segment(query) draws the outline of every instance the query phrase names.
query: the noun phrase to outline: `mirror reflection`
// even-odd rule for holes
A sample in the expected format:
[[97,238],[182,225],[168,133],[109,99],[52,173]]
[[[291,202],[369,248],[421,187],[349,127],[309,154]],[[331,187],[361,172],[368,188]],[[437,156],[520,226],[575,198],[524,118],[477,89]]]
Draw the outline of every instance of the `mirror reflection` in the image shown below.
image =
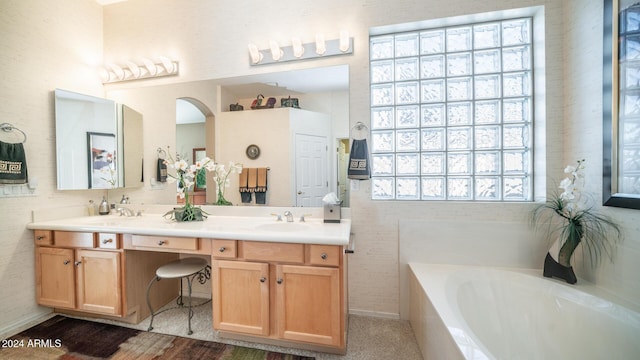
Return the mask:
[[55,89],[56,142],[57,178],[57,190],[71,190],[97,188],[109,188],[117,186],[117,160],[118,156],[116,142],[117,127],[116,118],[116,106],[114,101],[76,93],[59,89]]
[[[349,206],[349,196],[346,175],[349,146],[349,74],[347,65],[335,66],[247,76],[206,81],[219,88],[220,107],[215,116],[205,116],[196,98],[178,98],[176,104],[176,152],[191,162],[191,152],[196,148],[205,148],[206,154],[220,163],[239,162],[246,168],[268,168],[267,181],[266,204],[274,206],[322,206],[321,198],[328,192],[335,192],[342,201],[343,206]],[[253,197],[249,202],[244,202],[239,191],[239,177],[235,176],[224,196],[235,205],[252,205],[257,203]],[[276,99],[273,108],[251,109],[252,104],[261,94],[266,101],[270,97]],[[216,199],[216,186],[207,186],[203,203],[214,203]],[[282,99],[297,98],[299,108],[282,107]],[[230,104],[243,106],[244,111],[230,111]],[[190,93],[188,84],[179,84],[184,94]],[[193,89],[202,86],[202,82],[193,82]],[[257,147],[260,156],[251,156]],[[252,152],[247,151],[253,145]]]
[[142,115],[127,106],[117,104],[113,101],[60,89],[54,91],[55,102],[57,190],[108,189],[122,187],[140,187],[143,183]]

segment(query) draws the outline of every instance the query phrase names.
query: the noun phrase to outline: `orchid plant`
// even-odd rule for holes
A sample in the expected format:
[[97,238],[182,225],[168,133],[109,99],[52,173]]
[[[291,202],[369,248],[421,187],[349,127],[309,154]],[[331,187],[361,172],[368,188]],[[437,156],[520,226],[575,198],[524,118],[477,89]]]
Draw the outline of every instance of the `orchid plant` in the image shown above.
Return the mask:
[[233,173],[240,173],[243,167],[242,164],[230,161],[227,168],[224,164],[217,164],[214,166],[213,175],[214,180],[217,186],[217,205],[231,205],[233,204],[224,198],[225,189],[230,186],[229,175]]
[[167,152],[169,159],[164,161],[167,167],[175,170],[175,174],[167,173],[169,182],[172,183],[177,182],[177,194],[180,199],[184,199],[184,206],[181,208],[174,209],[165,214],[165,217],[169,217],[178,221],[192,221],[201,220],[206,217],[206,213],[199,208],[195,207],[190,201],[189,196],[189,191],[194,185],[196,175],[202,171],[214,171],[216,166],[214,161],[208,157],[203,158],[190,165],[188,162],[182,159],[175,161],[168,150]]
[[[563,191],[560,193],[556,192],[547,199],[546,203],[540,205],[533,209],[530,219],[530,224],[538,229],[542,224],[546,227],[548,236],[555,232],[559,237],[560,247],[557,262],[566,267],[570,267],[570,261],[573,253],[580,242],[584,241],[589,254],[592,265],[598,265],[602,254],[607,254],[611,259],[613,243],[622,238],[621,228],[610,218],[597,212],[594,208],[594,201],[585,191],[585,159],[577,161],[575,165],[569,165],[563,171],[569,175],[560,182],[559,187]],[[553,216],[559,216],[561,221],[559,227],[554,227]]]

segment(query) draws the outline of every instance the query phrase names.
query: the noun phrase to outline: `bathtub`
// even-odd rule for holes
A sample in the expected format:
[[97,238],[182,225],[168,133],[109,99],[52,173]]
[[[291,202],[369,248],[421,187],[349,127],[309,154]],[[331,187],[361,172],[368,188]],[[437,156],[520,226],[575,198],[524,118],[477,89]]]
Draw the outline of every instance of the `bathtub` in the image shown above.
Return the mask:
[[640,313],[630,310],[635,305],[629,304],[625,307],[611,301],[611,297],[596,287],[585,282],[571,285],[542,277],[541,270],[523,270],[482,267],[409,263],[409,318],[424,358],[429,359],[640,359]]

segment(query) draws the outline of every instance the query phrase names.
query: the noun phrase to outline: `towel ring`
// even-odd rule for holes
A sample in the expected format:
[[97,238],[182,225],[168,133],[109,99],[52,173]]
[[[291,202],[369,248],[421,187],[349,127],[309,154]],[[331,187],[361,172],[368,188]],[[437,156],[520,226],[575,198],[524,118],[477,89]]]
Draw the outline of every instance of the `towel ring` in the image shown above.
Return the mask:
[[158,158],[163,159],[165,159],[166,155],[166,151],[159,147],[157,148]]
[[364,139],[368,137],[369,129],[365,124],[361,122],[357,122],[351,129],[350,134],[352,139],[357,140],[359,140]]
[[0,129],[1,129],[5,132],[10,132],[14,130],[19,131],[17,132],[21,133],[24,138],[22,142],[22,143],[26,143],[27,139],[27,137],[26,133],[18,128],[14,127],[12,124],[8,123],[3,123],[1,124],[0,125]]

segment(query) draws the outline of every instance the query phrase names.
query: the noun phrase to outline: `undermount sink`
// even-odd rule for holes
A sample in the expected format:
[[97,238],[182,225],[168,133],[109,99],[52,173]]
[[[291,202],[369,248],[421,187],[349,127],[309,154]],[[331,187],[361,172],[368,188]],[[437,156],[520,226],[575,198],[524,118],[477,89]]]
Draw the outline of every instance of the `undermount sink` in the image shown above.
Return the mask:
[[309,229],[311,227],[307,224],[296,223],[282,222],[273,223],[263,224],[256,226],[255,230],[274,231],[280,231],[278,232],[287,231],[304,231]]

